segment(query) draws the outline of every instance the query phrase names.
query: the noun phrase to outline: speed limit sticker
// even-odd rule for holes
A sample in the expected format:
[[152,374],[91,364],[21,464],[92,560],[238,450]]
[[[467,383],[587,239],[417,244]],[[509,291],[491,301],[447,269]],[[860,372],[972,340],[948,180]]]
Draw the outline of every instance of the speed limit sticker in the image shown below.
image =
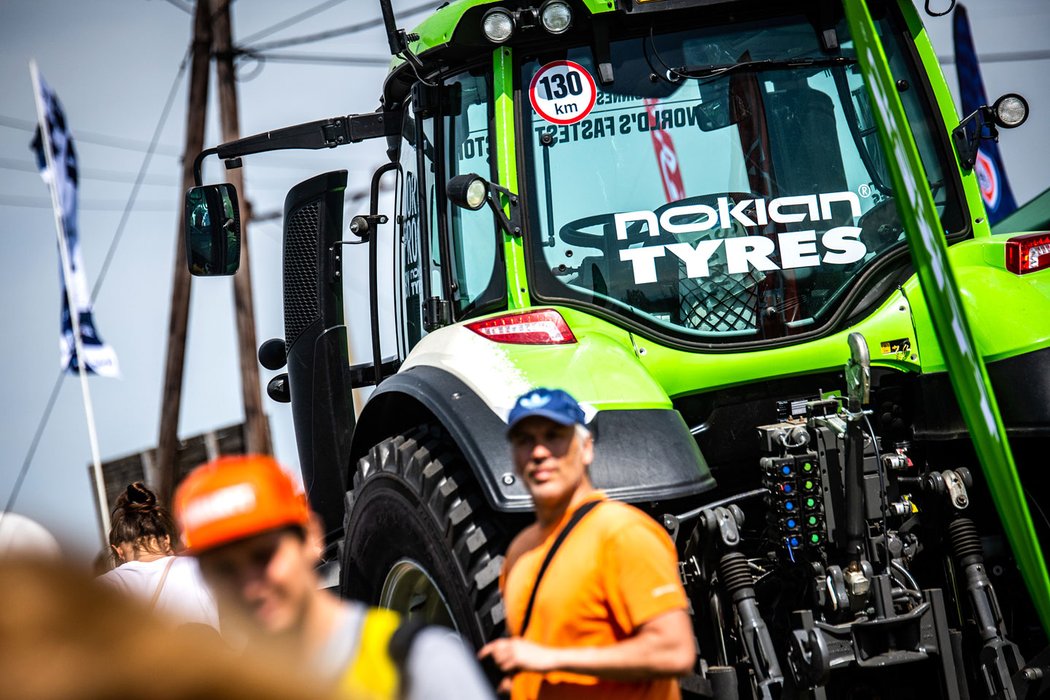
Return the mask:
[[594,106],[596,98],[596,87],[593,77],[580,65],[571,61],[563,60],[549,63],[540,68],[530,83],[529,94],[533,108],[544,120],[557,124],[572,124],[581,120],[588,115]]

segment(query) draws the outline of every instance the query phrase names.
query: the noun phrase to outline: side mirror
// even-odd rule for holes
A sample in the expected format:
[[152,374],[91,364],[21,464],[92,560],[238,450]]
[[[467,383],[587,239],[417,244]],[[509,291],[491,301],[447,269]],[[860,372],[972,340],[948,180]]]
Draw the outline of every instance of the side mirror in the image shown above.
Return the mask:
[[239,266],[240,246],[239,208],[236,190],[232,185],[224,183],[194,187],[187,192],[185,199],[185,227],[184,234],[188,267],[191,274],[197,276],[218,276],[235,274]]
[[998,142],[998,128],[1015,128],[1020,126],[1026,121],[1029,114],[1029,107],[1027,102],[1022,96],[1015,93],[1007,93],[998,98],[992,106],[982,106],[962,120],[958,126],[951,132],[961,165],[965,170],[971,170],[975,163],[981,140],[986,138]]

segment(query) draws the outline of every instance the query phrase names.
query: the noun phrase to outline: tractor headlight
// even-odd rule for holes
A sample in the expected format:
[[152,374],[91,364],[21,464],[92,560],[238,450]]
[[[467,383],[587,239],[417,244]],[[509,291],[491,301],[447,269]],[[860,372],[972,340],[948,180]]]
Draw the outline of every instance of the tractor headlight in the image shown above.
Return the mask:
[[514,18],[510,11],[497,7],[486,12],[482,19],[482,29],[484,34],[488,40],[494,43],[505,43],[512,35],[515,28]]
[[568,3],[564,0],[549,0],[541,6],[539,13],[541,23],[545,30],[552,34],[559,34],[568,30],[572,23],[572,11]]

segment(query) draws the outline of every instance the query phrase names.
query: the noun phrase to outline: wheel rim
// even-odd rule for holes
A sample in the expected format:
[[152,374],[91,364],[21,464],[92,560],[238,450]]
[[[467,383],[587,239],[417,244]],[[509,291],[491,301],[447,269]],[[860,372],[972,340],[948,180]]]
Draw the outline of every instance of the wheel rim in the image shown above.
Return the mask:
[[392,566],[383,584],[379,601],[380,606],[394,610],[412,619],[419,619],[429,624],[439,624],[458,631],[454,618],[444,596],[426,569],[419,563],[410,559],[401,559]]

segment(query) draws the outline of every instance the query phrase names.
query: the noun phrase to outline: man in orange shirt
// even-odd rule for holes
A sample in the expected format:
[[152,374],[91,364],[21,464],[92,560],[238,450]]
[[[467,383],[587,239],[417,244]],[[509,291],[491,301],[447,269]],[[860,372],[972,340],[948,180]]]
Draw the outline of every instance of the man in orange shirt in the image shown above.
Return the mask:
[[[539,388],[520,396],[508,418],[508,433],[515,470],[532,496],[537,520],[518,535],[508,549],[500,580],[510,637],[493,641],[479,651],[480,658],[490,657],[506,676],[500,690],[510,690],[512,700],[584,698],[665,700],[681,697],[675,677],[690,672],[696,657],[693,636],[673,542],[655,521],[632,506],[609,500],[593,487],[587,471],[593,457],[593,440],[579,404],[565,391]],[[544,563],[555,541],[581,508],[591,508],[568,532],[544,569]]]

